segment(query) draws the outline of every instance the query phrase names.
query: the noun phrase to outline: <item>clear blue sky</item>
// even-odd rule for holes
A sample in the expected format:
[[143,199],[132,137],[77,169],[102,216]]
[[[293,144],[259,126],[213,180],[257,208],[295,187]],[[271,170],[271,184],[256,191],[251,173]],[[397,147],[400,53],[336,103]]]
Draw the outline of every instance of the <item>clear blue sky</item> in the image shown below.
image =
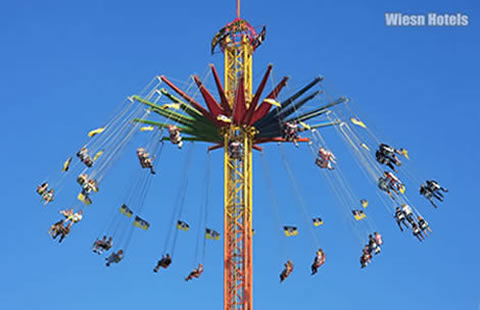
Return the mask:
[[[360,245],[321,176],[315,172],[306,148],[288,150],[308,206],[327,220],[317,235],[327,253],[327,263],[315,278],[309,276],[309,267],[314,254],[307,228],[294,240],[285,240],[273,234],[273,221],[264,185],[260,157],[256,156],[255,186],[254,305],[256,309],[431,309],[477,309],[480,304],[478,221],[480,211],[475,201],[478,188],[478,138],[480,117],[478,76],[480,48],[479,4],[474,0],[444,1],[260,1],[244,0],[241,14],[255,26],[267,25],[267,39],[254,55],[255,84],[268,64],[274,64],[274,78],[278,81],[284,74],[291,77],[290,92],[320,74],[326,77],[324,86],[334,94],[352,97],[354,109],[378,128],[377,133],[393,144],[408,147],[412,157],[411,169],[419,176],[436,178],[451,190],[445,202],[437,211],[419,197],[413,198],[431,224],[433,235],[422,245],[407,233],[400,233],[386,208],[371,206],[372,218],[386,240],[382,253],[365,271],[359,268]],[[175,260],[170,269],[155,275],[151,270],[162,249],[178,180],[176,173],[182,169],[183,156],[170,146],[166,151],[145,207],[145,215],[153,225],[149,232],[136,231],[124,262],[106,269],[101,258],[90,252],[89,247],[109,220],[113,209],[119,206],[132,169],[119,165],[105,181],[94,205],[86,211],[84,219],[60,246],[47,235],[48,226],[59,218],[58,210],[69,205],[61,200],[48,207],[43,207],[34,191],[38,182],[57,172],[64,160],[86,141],[86,132],[105,122],[126,96],[133,95],[158,73],[183,81],[192,73],[204,73],[212,61],[223,72],[221,55],[210,56],[210,40],[219,28],[234,18],[234,1],[21,1],[6,0],[0,3],[0,89],[2,96],[1,131],[3,174],[1,181],[3,223],[0,227],[2,242],[0,261],[0,309],[152,309],[175,308],[220,309],[223,301],[222,242],[208,242],[205,272],[201,279],[186,284],[182,278],[191,270],[194,253],[195,229],[180,236]],[[391,28],[385,26],[384,12],[420,13],[466,13],[471,20],[468,27],[447,27]],[[302,225],[292,190],[280,161],[276,146],[266,148],[274,170],[275,187],[280,196],[283,219]],[[191,176],[195,188],[189,188],[185,216],[193,226],[203,193],[204,146],[197,146]],[[222,230],[222,159],[219,153],[212,156],[215,165],[209,223]],[[285,250],[295,263],[294,273],[283,285],[278,285],[278,275],[285,260]],[[352,167],[350,183],[360,191],[357,195],[373,195],[374,191]]]

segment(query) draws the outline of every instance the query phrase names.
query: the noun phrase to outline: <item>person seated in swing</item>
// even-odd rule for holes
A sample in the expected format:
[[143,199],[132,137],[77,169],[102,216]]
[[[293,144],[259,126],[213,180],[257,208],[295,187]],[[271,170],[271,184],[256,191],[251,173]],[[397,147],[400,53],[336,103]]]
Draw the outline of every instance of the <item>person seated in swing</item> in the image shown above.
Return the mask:
[[360,218],[364,215],[364,211],[362,210],[352,210],[352,213],[355,218]]
[[49,184],[46,182],[42,183],[42,184],[37,186],[36,192],[41,196],[42,196],[47,192]]
[[150,157],[150,155],[145,149],[140,147],[140,148],[137,149],[137,155],[138,157],[142,168],[148,168],[151,170],[151,174],[155,174],[155,172],[153,168],[153,161],[154,157]]
[[92,167],[94,161],[93,160],[89,155],[87,155],[83,162],[86,166],[90,168],[91,167]]
[[154,172],[153,163],[153,158],[155,157],[148,157],[150,158],[146,158],[144,161],[145,168],[149,168],[152,175],[156,174],[155,170]]
[[298,147],[298,142],[297,144],[298,136],[298,130],[299,132],[298,124],[294,121],[292,122],[285,122],[283,126],[283,137],[286,141],[290,142],[294,142],[297,147]]
[[378,188],[388,194],[390,198],[394,200],[395,198],[394,194],[392,193],[398,193],[395,191],[392,192],[389,182],[385,177],[379,177],[377,185],[378,185]]
[[86,146],[83,146],[77,153],[76,155],[80,160],[81,161],[83,162],[86,157],[87,155],[88,157],[88,148],[87,150]]
[[387,166],[394,171],[397,172],[397,170],[392,162],[389,158],[385,156],[377,150],[375,155],[378,163],[383,164]]
[[425,238],[422,233],[421,229],[420,228],[417,224],[418,223],[413,223],[412,226],[412,232],[413,234],[419,241],[423,241]]
[[310,274],[313,275],[317,273],[318,269],[319,268],[325,263],[326,259],[326,255],[323,250],[324,249],[319,249],[316,253],[316,255],[312,264],[311,269],[312,273]]
[[294,267],[292,261],[290,260],[288,260],[284,265],[285,268],[282,271],[280,275],[280,282],[282,282],[290,275],[293,270]]
[[104,249],[105,251],[109,251],[113,245],[113,239],[111,235],[106,242],[104,246]]
[[140,147],[138,149],[137,147],[136,153],[142,168],[146,168],[145,163],[145,159],[148,158],[149,154],[146,152],[144,148]]
[[43,200],[45,201],[44,205],[45,205],[51,202],[52,200],[53,202],[54,196],[54,191],[55,190],[51,189],[49,191],[43,194],[42,199]]
[[371,258],[370,254],[364,254],[366,253],[362,254],[361,258],[360,259],[361,267],[362,269],[368,266],[368,265],[370,261],[370,256]]
[[82,187],[81,194],[82,196],[83,194],[83,199],[84,201],[88,201],[91,200],[89,196],[90,195],[90,191],[88,187],[88,185],[87,187],[85,183]]
[[432,233],[431,227],[430,229],[428,222],[423,218],[423,217],[419,215],[417,219],[418,221],[418,225],[420,229],[423,233],[426,236],[424,237],[428,236],[428,233]]
[[194,278],[199,278],[200,276],[203,272],[203,265],[201,264],[199,264],[198,268],[194,268],[190,273],[185,279],[185,281],[188,281],[193,279]]
[[182,138],[180,135],[180,132],[177,126],[173,125],[169,125],[168,128],[170,139],[173,145],[174,144],[178,145],[179,148],[182,148],[183,143]]
[[79,211],[74,213],[68,218],[67,218],[66,222],[70,221],[70,222],[67,226],[67,227],[71,227],[73,224],[77,223],[82,220],[83,216],[83,210],[79,210]]
[[89,179],[88,181],[83,184],[83,186],[82,193],[85,195],[93,191],[96,192],[98,191],[98,186],[97,181],[93,179]]
[[64,220],[61,220],[57,222],[53,224],[52,224],[48,232],[49,234],[49,235],[53,237],[53,236],[57,231],[60,227],[60,226],[64,226],[63,225]]
[[440,191],[447,192],[448,192],[448,189],[441,186],[437,181],[433,180],[427,180],[426,183],[429,189],[434,193],[438,192],[441,196],[442,198],[443,196],[444,195],[440,193]]
[[85,182],[82,186],[82,190],[81,192],[83,196],[84,194],[85,199],[89,198],[89,194],[91,193],[92,189],[89,185],[87,180],[87,182]]
[[374,237],[376,241],[377,245],[381,246],[383,243],[383,239],[381,235],[382,234],[377,233],[379,232],[374,232]]
[[157,264],[154,269],[154,272],[158,272],[160,268],[164,268],[165,269],[171,264],[172,260],[169,254],[167,253],[166,255],[162,255],[162,257],[157,263]]
[[[70,227],[66,227],[62,225],[59,229],[58,233],[60,236],[59,243],[61,243],[66,236],[70,233]],[[56,235],[54,235],[53,238],[54,240],[56,237]]]
[[110,249],[113,245],[112,237],[110,237],[109,236],[108,241],[106,236],[105,236],[100,240],[97,239],[94,243],[92,247],[93,248],[93,252],[100,254],[103,254],[103,252],[110,250]]
[[116,252],[111,253],[111,255],[110,256],[106,258],[106,266],[108,267],[113,263],[118,263],[123,259],[124,255],[124,253],[122,249],[121,249]]
[[97,180],[93,179],[90,179],[88,182],[89,186],[94,192],[98,192],[99,190],[98,184]]
[[107,241],[107,237],[105,234],[102,239],[96,239],[93,244],[92,246],[93,252],[99,254],[99,255],[102,254],[104,249],[105,249],[105,245]]
[[80,174],[77,178],[77,183],[81,185],[83,185],[88,182],[88,175],[84,173]]
[[414,225],[412,224],[415,223],[415,220],[412,209],[409,205],[405,204],[402,204],[401,207],[402,207],[402,211],[404,214],[407,220],[410,224],[410,225]]
[[434,196],[432,192],[430,190],[426,185],[422,184],[420,187],[419,193],[427,199],[429,200],[432,205],[436,208],[438,207],[435,203],[433,197],[434,199]]
[[84,163],[87,167],[91,167],[93,164],[93,159],[88,154],[88,149],[84,146],[76,153],[77,157],[79,157],[80,161]]
[[426,182],[426,186],[427,188],[431,193],[433,197],[440,201],[443,201],[444,197],[442,193],[443,192],[448,192],[448,189],[447,189],[443,187],[437,182],[434,180],[427,180]]
[[[92,203],[92,201],[90,197],[90,191],[91,191],[89,187],[88,187],[85,183],[83,187],[82,185],[82,189],[78,197],[79,197],[78,199],[84,203],[88,205]],[[80,197],[80,196],[83,196],[81,200]]]
[[397,154],[401,155],[403,154],[402,149],[398,150],[392,147],[385,144],[380,144],[379,148],[376,152],[376,159],[380,164],[384,164],[386,165],[394,171],[397,171],[395,167],[395,165],[400,167],[401,163],[401,162],[396,155]]
[[398,192],[402,192],[403,186],[403,185],[401,182],[392,172],[384,171],[384,177],[387,182],[388,186],[394,191],[398,194]]
[[243,154],[243,146],[241,142],[237,140],[232,140],[229,144],[228,149],[230,157],[234,159],[241,159]]
[[372,257],[369,251],[369,249],[368,245],[367,245],[363,248],[362,253],[360,260],[361,264],[361,268],[363,268],[367,267],[370,262]]
[[378,254],[379,254],[381,250],[379,245],[374,237],[370,233],[368,243],[369,251],[370,253],[374,252],[376,256]]
[[366,267],[367,267],[368,264],[367,259],[365,256],[365,254],[362,254],[360,258],[361,267],[362,269]]
[[59,211],[59,213],[63,215],[66,219],[73,214],[73,208],[69,209],[67,211],[67,209]]
[[142,168],[146,168],[145,163],[145,158],[146,160],[149,156],[149,155],[144,148],[140,147],[138,149],[137,147],[136,153],[142,167]]
[[75,223],[77,223],[82,220],[83,216],[83,212],[82,210],[78,210],[80,211],[74,213],[72,208],[68,210],[63,210],[59,212],[66,218],[63,222],[66,224],[68,223],[67,227],[69,227],[69,228]]
[[405,214],[400,207],[396,207],[396,209],[394,217],[395,218],[398,225],[401,231],[403,232],[402,223],[404,224],[406,228],[408,228],[408,224],[404,221],[406,220]]
[[333,153],[329,150],[325,149],[321,146],[318,151],[318,155],[315,162],[320,168],[325,168],[331,170],[335,169],[334,168],[331,163],[336,164],[335,157]]
[[61,220],[56,223],[50,228],[50,232],[52,237],[54,240],[59,236],[60,236],[59,243],[61,243],[66,236],[70,233],[70,227],[65,227],[64,224],[64,220]]

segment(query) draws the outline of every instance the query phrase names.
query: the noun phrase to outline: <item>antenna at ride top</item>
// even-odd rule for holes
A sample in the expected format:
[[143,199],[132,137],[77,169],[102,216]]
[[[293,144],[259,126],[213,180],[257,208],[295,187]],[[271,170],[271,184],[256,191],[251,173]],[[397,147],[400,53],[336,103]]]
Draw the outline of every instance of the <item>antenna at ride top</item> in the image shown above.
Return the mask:
[[237,0],[237,6],[236,8],[237,18],[240,18],[240,0]]

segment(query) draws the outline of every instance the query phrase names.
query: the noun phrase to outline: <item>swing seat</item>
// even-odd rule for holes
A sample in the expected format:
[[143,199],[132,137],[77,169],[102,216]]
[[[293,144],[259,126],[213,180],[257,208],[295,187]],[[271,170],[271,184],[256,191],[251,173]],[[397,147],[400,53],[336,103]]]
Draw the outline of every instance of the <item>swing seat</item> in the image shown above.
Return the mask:
[[62,172],[67,172],[70,166],[72,159],[72,157],[69,157],[64,163],[63,165]]
[[102,150],[101,150],[95,154],[93,160],[94,161],[95,161],[102,155],[104,151]]
[[314,218],[313,221],[314,226],[317,227],[323,225],[324,222],[323,221],[321,218]]
[[93,137],[98,134],[103,132],[106,129],[104,128],[96,128],[98,129],[91,130],[88,134],[89,137]]
[[87,182],[88,178],[88,175],[86,174],[80,174],[77,178],[77,183],[81,185],[82,185]]
[[206,238],[206,239],[215,240],[220,240],[220,234],[214,230],[212,229],[206,228],[205,234]]
[[366,216],[367,215],[363,212],[355,212],[357,213],[353,213],[353,215],[355,219],[355,220],[359,221],[365,218]]
[[176,228],[183,231],[189,231],[190,228],[188,223],[184,222],[185,221],[178,220],[177,223]]
[[284,232],[287,237],[294,236],[298,235],[298,231],[297,227],[291,226],[284,226]]
[[133,211],[132,210],[128,208],[126,204],[122,204],[121,208],[120,209],[120,213],[121,213],[129,218],[131,218],[133,214]]
[[87,196],[80,192],[77,197],[78,201],[79,200],[86,205],[87,205],[87,206],[92,204],[92,203],[91,199]]
[[143,219],[138,216],[136,216],[134,221],[133,224],[134,226],[144,230],[148,230],[150,226],[150,225],[147,221]]

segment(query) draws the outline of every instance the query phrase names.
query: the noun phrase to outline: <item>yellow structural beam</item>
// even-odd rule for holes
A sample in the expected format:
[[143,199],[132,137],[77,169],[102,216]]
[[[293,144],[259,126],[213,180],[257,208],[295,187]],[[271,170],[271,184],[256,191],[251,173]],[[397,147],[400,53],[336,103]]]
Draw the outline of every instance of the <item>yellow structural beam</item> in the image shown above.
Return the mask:
[[[236,126],[232,126],[224,133],[225,154],[224,169],[225,177],[224,242],[224,298],[224,309],[252,309],[252,273],[253,269],[252,260],[252,142],[252,134],[244,128]],[[232,158],[229,152],[228,145],[232,140],[241,141],[243,145],[243,153],[241,158]]]
[[[253,271],[252,252],[252,144],[255,131],[251,128],[233,124],[224,129],[224,212],[224,309],[233,310],[251,310],[253,297],[252,276]],[[239,82],[243,77],[247,108],[252,98],[252,58],[253,48],[246,38],[242,38],[239,42],[233,42],[228,37],[224,52],[225,66],[225,92],[229,103],[233,110],[234,96]],[[229,143],[233,140],[240,141],[243,145],[243,153],[241,158],[232,158],[229,153]]]
[[244,76],[245,96],[248,108],[252,95],[252,85],[253,81],[252,74],[252,60],[253,48],[245,37],[239,42],[234,44],[229,38],[225,39],[227,43],[224,52],[224,73],[225,77],[224,86],[226,95],[230,105],[233,108],[234,95],[237,88],[240,77]]

